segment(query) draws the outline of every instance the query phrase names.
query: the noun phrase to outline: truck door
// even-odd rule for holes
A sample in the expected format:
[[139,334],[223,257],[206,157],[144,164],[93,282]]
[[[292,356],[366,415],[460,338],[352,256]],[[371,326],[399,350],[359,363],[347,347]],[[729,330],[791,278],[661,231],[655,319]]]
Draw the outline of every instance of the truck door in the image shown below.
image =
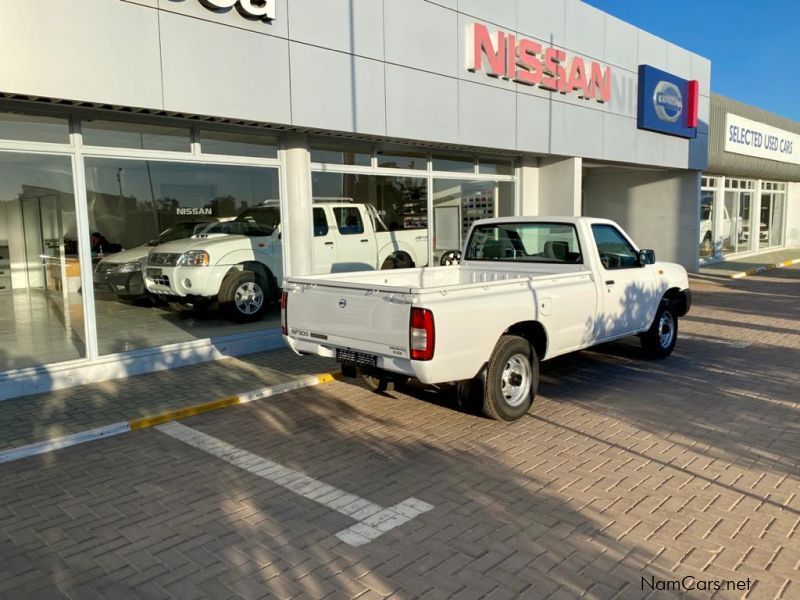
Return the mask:
[[608,224],[594,224],[591,228],[599,255],[600,263],[598,268],[600,280],[598,284],[601,297],[594,329],[596,341],[634,333],[649,326],[660,298],[656,298],[656,282],[653,266],[640,267],[636,250],[624,235],[615,226]]
[[351,206],[336,206],[332,207],[336,223],[336,230],[337,262],[334,266],[334,271],[340,272],[368,270],[377,268],[377,251],[375,235],[369,219],[361,206],[353,205]]
[[314,274],[321,274],[331,273],[338,256],[335,237],[335,224],[331,224],[327,210],[322,207],[315,207],[313,210],[313,237],[314,259]]

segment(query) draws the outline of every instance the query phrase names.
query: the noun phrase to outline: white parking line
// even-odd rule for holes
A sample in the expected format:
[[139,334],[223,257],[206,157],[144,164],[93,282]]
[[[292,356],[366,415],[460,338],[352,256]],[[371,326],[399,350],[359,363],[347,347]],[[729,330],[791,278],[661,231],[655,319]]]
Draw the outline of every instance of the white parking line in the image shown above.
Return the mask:
[[412,497],[388,508],[379,505],[281,465],[176,422],[169,422],[154,428],[176,439],[206,452],[236,466],[356,520],[356,524],[337,533],[338,538],[349,545],[358,546],[371,542],[384,533],[408,522],[417,516],[432,509],[433,505]]

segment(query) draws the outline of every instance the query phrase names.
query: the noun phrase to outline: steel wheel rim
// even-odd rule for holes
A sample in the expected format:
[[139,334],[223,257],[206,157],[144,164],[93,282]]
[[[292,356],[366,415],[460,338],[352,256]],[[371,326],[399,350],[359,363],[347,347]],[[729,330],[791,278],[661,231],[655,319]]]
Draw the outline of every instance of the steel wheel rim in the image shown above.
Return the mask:
[[663,312],[659,321],[658,330],[659,342],[662,348],[666,349],[670,346],[674,338],[675,332],[675,322],[674,318],[670,312]]
[[264,300],[264,295],[260,286],[254,282],[245,282],[237,288],[234,296],[236,308],[243,314],[248,315],[255,314],[263,306]]
[[508,359],[501,375],[501,392],[507,404],[512,407],[517,407],[524,403],[529,394],[532,380],[532,369],[528,357],[522,354],[515,354]]

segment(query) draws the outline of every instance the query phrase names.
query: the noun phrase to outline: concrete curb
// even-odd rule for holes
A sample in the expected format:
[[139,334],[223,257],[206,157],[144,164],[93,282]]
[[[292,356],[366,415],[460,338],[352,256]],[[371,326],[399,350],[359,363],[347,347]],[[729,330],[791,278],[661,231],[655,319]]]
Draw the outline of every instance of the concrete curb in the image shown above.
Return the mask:
[[0,452],[0,464],[6,463],[68,447],[145,428],[236,405],[243,404],[303,388],[330,382],[338,378],[340,374],[322,373],[301,378],[248,392],[163,413],[115,423],[7,450]]
[[778,263],[775,263],[766,265],[745,271],[734,273],[730,275],[730,279],[737,279],[766,272],[771,270],[789,267],[800,263],[800,258],[796,258]]

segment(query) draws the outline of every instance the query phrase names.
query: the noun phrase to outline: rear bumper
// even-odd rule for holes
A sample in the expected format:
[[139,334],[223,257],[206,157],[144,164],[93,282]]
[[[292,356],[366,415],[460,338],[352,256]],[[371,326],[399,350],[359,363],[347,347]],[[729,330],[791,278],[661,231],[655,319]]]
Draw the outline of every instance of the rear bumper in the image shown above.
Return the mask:
[[[284,340],[291,349],[299,355],[306,354],[315,355],[330,358],[336,358],[336,346],[327,346],[313,341],[300,339],[284,335]],[[377,359],[376,367],[391,372],[417,378],[424,383],[433,383],[423,380],[420,376],[412,367],[412,361],[406,358],[376,355]]]

